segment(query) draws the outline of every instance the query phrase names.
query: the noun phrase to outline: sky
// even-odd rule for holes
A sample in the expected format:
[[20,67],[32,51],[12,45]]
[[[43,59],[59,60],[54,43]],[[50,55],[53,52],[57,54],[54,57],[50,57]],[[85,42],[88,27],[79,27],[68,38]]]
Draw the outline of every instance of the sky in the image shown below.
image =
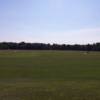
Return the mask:
[[0,0],[0,42],[22,42],[20,41],[31,42],[53,43],[64,44],[83,44],[100,42],[100,0]]

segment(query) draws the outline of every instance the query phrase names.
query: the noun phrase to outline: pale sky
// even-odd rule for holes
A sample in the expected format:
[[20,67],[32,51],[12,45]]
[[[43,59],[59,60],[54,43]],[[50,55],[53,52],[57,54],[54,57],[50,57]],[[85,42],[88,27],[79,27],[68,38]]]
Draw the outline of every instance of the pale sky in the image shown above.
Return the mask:
[[64,44],[62,43],[69,44],[82,44],[91,43],[100,42],[100,0],[0,0],[0,40],[1,42],[5,41],[10,42],[19,42],[23,41],[28,42],[33,42],[52,43],[57,43]]

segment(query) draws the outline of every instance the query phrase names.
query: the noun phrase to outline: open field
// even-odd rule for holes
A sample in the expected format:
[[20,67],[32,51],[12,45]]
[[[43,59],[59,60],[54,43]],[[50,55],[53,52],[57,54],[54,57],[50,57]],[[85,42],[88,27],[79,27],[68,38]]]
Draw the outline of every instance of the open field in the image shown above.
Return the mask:
[[0,51],[0,100],[100,100],[100,52],[91,52],[87,54],[85,52],[75,51]]

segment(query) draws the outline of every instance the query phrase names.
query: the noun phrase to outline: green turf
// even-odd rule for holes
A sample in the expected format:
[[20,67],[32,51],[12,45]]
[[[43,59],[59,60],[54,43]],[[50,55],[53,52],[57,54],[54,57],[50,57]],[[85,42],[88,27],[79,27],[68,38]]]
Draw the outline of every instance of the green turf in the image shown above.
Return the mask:
[[91,52],[87,54],[85,52],[75,51],[0,51],[0,100],[100,100],[100,52]]

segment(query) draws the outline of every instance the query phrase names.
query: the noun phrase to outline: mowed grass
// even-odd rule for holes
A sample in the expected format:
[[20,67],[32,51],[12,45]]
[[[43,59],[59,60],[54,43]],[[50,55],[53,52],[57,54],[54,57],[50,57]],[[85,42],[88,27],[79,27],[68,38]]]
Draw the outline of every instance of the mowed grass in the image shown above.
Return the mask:
[[87,54],[85,52],[75,51],[0,51],[0,100],[100,100],[100,52],[91,52]]

